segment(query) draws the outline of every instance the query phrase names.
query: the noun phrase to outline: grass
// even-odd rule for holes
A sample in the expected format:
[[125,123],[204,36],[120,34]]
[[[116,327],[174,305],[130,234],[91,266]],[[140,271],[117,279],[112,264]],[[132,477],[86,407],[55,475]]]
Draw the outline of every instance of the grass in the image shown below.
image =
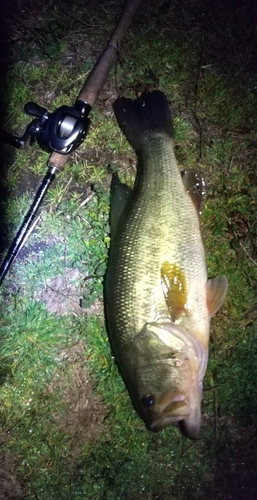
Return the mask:
[[[39,500],[91,499],[98,500],[205,500],[234,498],[249,500],[256,498],[255,469],[257,461],[256,448],[256,303],[257,258],[256,251],[256,92],[251,71],[251,52],[246,66],[245,30],[253,31],[248,20],[243,31],[236,29],[245,12],[231,11],[228,17],[217,5],[195,2],[164,4],[146,1],[120,49],[118,61],[90,116],[91,126],[86,140],[49,190],[35,228],[1,287],[0,304],[0,381],[0,434],[2,446],[0,453],[0,498]],[[197,167],[206,178],[208,189],[201,222],[209,277],[224,273],[229,279],[229,292],[223,308],[212,321],[209,364],[204,382],[203,425],[200,439],[194,443],[182,437],[177,429],[169,428],[158,434],[150,434],[134,411],[112,355],[105,327],[103,308],[103,282],[109,247],[109,206],[110,168],[118,170],[123,181],[133,184],[136,162],[134,153],[119,130],[110,106],[119,93],[131,97],[146,89],[160,88],[166,93],[173,113],[176,132],[176,155],[181,168]],[[2,106],[6,113],[5,128],[21,135],[30,119],[23,112],[24,104],[31,99],[52,110],[61,105],[74,102],[89,72],[108,39],[118,8],[107,2],[86,6],[77,0],[68,17],[59,2],[47,7],[39,2],[35,16],[25,5],[20,21],[17,15],[12,32],[16,34],[14,49],[15,56],[2,87]],[[7,150],[8,170],[3,181],[8,197],[2,205],[2,217],[11,241],[46,170],[48,155],[35,145],[16,151]],[[224,45],[217,27],[217,18],[224,33]],[[235,42],[242,47],[237,59],[234,48]]]

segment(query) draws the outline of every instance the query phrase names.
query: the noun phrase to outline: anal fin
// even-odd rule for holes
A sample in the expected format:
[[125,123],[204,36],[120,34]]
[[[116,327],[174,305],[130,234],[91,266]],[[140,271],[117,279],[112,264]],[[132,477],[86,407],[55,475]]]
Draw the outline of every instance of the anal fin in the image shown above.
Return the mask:
[[120,181],[117,173],[113,173],[111,185],[111,203],[110,216],[111,236],[115,233],[121,214],[122,213],[131,194],[132,190],[130,187]]

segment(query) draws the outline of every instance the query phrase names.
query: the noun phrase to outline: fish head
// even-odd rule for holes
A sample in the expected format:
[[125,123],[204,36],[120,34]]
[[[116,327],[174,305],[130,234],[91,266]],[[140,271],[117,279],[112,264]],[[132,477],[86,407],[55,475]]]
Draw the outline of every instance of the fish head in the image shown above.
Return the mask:
[[172,424],[179,427],[184,435],[193,439],[197,438],[200,432],[201,418],[202,383],[207,363],[208,349],[200,344],[192,335],[180,326],[168,323],[164,324],[152,323],[146,325],[140,334],[134,339],[133,354],[133,384],[128,384],[136,408],[149,430],[157,432]]

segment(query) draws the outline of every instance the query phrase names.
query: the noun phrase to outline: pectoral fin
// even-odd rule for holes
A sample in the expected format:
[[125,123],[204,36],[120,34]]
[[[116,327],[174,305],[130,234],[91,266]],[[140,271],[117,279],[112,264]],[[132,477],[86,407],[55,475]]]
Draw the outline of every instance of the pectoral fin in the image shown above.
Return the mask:
[[168,262],[164,262],[161,268],[161,278],[162,286],[165,298],[171,317],[172,321],[175,322],[182,314],[186,312],[187,294],[187,290],[185,276],[181,268],[175,264],[171,264]]
[[186,190],[194,204],[200,216],[201,215],[203,202],[206,196],[206,184],[204,178],[200,174],[193,170],[186,170],[181,172],[182,181]]
[[206,285],[207,295],[207,305],[210,317],[214,316],[215,314],[220,308],[223,304],[226,296],[228,286],[228,282],[227,278],[222,276],[218,276],[209,280]]

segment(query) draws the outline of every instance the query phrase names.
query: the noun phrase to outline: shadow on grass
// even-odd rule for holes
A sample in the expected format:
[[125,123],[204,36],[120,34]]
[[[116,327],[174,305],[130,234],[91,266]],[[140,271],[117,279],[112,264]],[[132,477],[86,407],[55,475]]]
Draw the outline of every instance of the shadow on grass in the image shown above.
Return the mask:
[[[6,16],[7,14],[7,2],[4,2],[1,8],[3,13],[1,20],[0,41],[0,131],[4,128],[8,102],[7,76],[11,53],[10,52],[10,46],[7,45],[11,35],[11,29]],[[0,135],[0,254],[2,254],[6,247],[7,243],[7,230],[5,222],[5,204],[8,198],[7,174],[8,164],[11,160],[10,155],[10,148],[7,149],[3,142],[3,141]]]
[[[13,63],[17,62],[15,59],[15,51],[13,47],[15,36],[13,25],[13,19],[19,18],[22,7],[18,0],[2,0],[1,7],[1,19],[0,42],[0,131],[4,130],[6,125],[6,119],[9,107],[9,103],[11,98],[8,86],[8,73]],[[10,191],[7,177],[8,169],[12,163],[15,155],[15,150],[13,146],[6,145],[4,137],[0,134],[0,256],[5,250],[9,243],[8,232],[5,215],[6,211],[6,204],[10,195]],[[12,123],[10,123],[8,132],[12,132]]]
[[[2,0],[1,7],[0,51],[0,131],[4,130],[8,109],[8,105],[10,97],[7,78],[12,56],[11,39],[12,41],[12,25],[11,20],[13,15],[17,14],[19,8],[18,1]],[[2,260],[2,255],[9,243],[8,238],[8,229],[6,221],[6,205],[9,197],[8,180],[7,175],[9,167],[12,163],[15,151],[4,143],[0,132],[0,265]],[[13,465],[9,462],[8,455],[3,447],[2,435],[0,433],[0,441],[1,445],[0,456],[0,500],[21,500],[23,497],[20,487],[13,474]],[[2,386],[11,368],[1,366],[0,373],[0,386]],[[3,340],[1,334],[1,346]]]
[[251,325],[247,330],[246,341],[238,342],[229,360],[224,360],[224,366],[220,368],[220,372],[217,378],[218,393],[217,412],[216,418],[217,422],[216,438],[209,443],[214,458],[213,463],[213,477],[212,488],[200,496],[201,500],[225,500],[229,499],[244,500],[255,500],[257,496],[257,412],[256,379],[257,341],[255,326]]

